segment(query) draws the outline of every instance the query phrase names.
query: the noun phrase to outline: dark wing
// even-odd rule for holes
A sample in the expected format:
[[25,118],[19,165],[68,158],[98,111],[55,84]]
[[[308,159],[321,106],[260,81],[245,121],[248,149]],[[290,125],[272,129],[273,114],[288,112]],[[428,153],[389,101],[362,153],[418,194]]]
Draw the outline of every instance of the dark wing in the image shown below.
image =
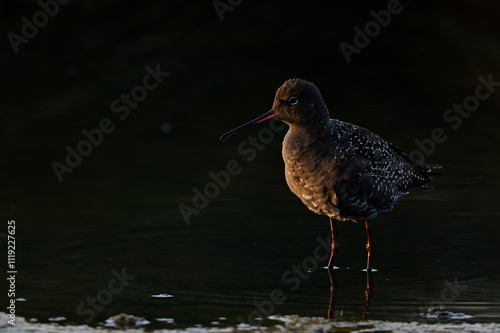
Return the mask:
[[339,178],[336,184],[336,191],[339,201],[339,208],[341,215],[373,219],[379,212],[388,211],[395,207],[398,199],[404,194],[415,188],[428,189],[426,184],[432,179],[429,172],[436,167],[430,164],[418,163],[407,156],[403,151],[367,129],[345,122],[335,121],[336,132],[337,136],[334,149],[339,173]]

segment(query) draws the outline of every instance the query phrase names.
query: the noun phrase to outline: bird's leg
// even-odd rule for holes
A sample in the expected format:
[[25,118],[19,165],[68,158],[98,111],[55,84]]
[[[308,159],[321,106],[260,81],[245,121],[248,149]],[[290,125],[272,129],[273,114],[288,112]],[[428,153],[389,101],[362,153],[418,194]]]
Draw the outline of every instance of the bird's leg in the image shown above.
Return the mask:
[[371,273],[373,266],[373,261],[374,243],[371,230],[370,223],[368,219],[365,219],[365,224],[367,235],[367,242],[366,246],[367,254],[367,271]]
[[367,235],[367,242],[366,246],[367,252],[367,283],[365,291],[365,310],[363,315],[363,319],[367,319],[367,316],[369,312],[369,308],[373,295],[372,270],[373,272],[373,259],[374,243],[371,230],[370,221],[367,219],[365,219],[365,224]]
[[334,265],[335,259],[338,252],[338,248],[340,244],[339,245],[338,239],[336,225],[336,221],[332,218],[330,218],[330,223],[332,236],[331,251],[331,256],[328,265],[328,269],[333,270],[335,266]]

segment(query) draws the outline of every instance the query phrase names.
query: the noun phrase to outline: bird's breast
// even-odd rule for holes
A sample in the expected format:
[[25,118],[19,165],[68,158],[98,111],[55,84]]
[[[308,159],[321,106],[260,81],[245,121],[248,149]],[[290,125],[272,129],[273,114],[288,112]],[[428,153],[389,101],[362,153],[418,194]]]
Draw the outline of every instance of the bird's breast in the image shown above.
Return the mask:
[[338,200],[334,187],[336,176],[336,165],[335,160],[330,158],[329,154],[324,154],[319,150],[312,147],[305,147],[299,142],[290,142],[285,139],[283,147],[283,157],[285,165],[285,175],[287,183],[292,192],[312,211],[318,214],[333,217],[337,219],[341,219],[337,206]]

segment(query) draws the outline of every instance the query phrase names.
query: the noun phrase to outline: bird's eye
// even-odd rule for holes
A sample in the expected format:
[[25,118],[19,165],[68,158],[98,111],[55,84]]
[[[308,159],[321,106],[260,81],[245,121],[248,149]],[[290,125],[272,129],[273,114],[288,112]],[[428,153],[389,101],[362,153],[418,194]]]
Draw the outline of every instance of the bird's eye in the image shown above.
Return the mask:
[[288,101],[288,102],[290,105],[294,105],[298,103],[298,98],[293,96],[289,98]]

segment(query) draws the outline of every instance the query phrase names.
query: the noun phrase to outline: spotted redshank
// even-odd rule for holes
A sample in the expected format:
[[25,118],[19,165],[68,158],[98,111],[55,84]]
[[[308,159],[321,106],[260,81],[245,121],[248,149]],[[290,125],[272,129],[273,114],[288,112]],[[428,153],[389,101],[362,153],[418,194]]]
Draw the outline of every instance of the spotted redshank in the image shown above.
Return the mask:
[[222,135],[220,139],[224,141],[236,132],[249,126],[275,118],[287,124],[289,129],[284,139],[282,153],[285,165],[285,174],[287,183],[292,192],[314,213],[329,216],[332,236],[331,255],[328,265],[328,269],[333,269],[339,245],[337,234],[336,221],[356,220],[364,220],[367,234],[367,271],[372,271],[373,264],[374,243],[371,230],[370,221],[380,213],[392,210],[401,196],[414,189],[429,190],[427,183],[432,180],[433,170],[442,166],[417,161],[411,158],[400,149],[367,129],[353,124],[330,118],[329,112],[318,89],[313,83],[300,79],[289,79],[277,90],[272,109],[259,117]]

